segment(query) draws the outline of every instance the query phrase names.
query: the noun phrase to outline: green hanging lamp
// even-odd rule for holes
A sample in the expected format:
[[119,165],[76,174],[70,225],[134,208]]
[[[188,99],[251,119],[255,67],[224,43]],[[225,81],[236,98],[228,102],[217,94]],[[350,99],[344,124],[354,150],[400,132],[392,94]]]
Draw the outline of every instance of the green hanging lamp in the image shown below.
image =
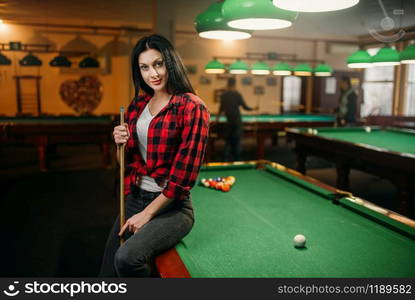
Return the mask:
[[399,65],[400,63],[400,57],[398,51],[388,46],[386,46],[378,50],[376,55],[373,56],[372,61],[375,66],[388,66]]
[[333,72],[333,71],[332,67],[327,64],[318,64],[316,68],[314,70],[314,74],[315,76],[324,77],[331,76]]
[[231,64],[229,68],[229,72],[232,74],[247,74],[249,70],[249,66],[244,62],[238,59],[233,63]]
[[0,65],[11,65],[11,60],[7,57],[1,53],[0,54]]
[[100,66],[99,62],[94,58],[89,56],[87,57],[86,57],[79,63],[79,67],[82,68],[99,68]]
[[223,17],[227,20],[230,27],[247,30],[265,30],[286,28],[292,25],[298,14],[299,13],[280,9],[274,6],[270,0],[226,0],[223,5],[222,9]]
[[339,10],[349,8],[359,3],[359,0],[273,0],[273,4],[278,7],[282,9],[301,12],[323,12]]
[[223,2],[216,2],[209,6],[208,9],[203,12],[196,17],[194,24],[197,31],[200,37],[210,39],[233,40],[247,39],[251,37],[251,31],[245,31],[233,28],[227,25],[227,23],[223,17],[222,12],[222,8]]
[[350,68],[368,68],[373,66],[372,62],[372,58],[370,54],[365,50],[358,50],[347,58],[347,66]]
[[400,62],[403,64],[414,64],[415,62],[415,44],[412,44],[408,46],[400,53]]
[[225,72],[225,68],[224,64],[215,59],[211,61],[205,66],[205,72],[209,74],[222,74]]
[[294,69],[294,75],[299,76],[311,76],[313,70],[312,69],[309,65],[310,64],[298,64]]
[[50,66],[55,67],[70,67],[72,64],[68,59],[66,56],[62,55],[57,55],[59,56],[54,57],[49,63]]
[[282,62],[281,63],[277,63],[273,68],[273,73],[274,75],[283,76],[288,76],[292,74],[292,68],[289,64]]
[[22,66],[40,66],[42,65],[42,61],[36,56],[35,57],[32,53],[28,53],[24,58],[19,61],[19,64]]
[[251,68],[251,73],[255,75],[269,75],[270,73],[270,69],[269,65],[262,61],[258,61],[254,63]]

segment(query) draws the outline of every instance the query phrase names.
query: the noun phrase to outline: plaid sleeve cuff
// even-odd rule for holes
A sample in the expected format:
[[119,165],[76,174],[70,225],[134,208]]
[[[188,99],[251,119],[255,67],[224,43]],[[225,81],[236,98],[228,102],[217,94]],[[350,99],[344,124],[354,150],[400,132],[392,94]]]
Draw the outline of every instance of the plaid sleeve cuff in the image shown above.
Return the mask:
[[163,195],[167,197],[167,198],[183,200],[189,197],[190,192],[188,188],[185,188],[171,181],[169,181],[166,186],[164,190],[162,191]]

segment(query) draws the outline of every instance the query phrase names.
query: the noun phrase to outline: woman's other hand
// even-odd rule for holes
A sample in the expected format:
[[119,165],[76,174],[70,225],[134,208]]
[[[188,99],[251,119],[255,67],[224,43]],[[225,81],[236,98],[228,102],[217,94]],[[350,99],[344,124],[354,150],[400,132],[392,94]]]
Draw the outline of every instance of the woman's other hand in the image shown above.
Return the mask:
[[151,215],[146,212],[147,211],[143,211],[134,215],[126,221],[124,225],[121,229],[119,233],[119,237],[123,235],[126,229],[127,229],[131,232],[135,233],[136,232],[143,226],[151,220]]

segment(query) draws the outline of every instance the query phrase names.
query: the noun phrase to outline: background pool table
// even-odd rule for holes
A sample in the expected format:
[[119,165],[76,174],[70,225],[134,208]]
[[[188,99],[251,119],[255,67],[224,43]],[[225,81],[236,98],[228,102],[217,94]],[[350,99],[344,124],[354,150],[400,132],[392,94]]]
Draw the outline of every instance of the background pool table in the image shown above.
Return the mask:
[[[265,155],[265,144],[266,140],[273,137],[277,137],[277,132],[283,131],[288,127],[301,127],[310,126],[317,127],[334,125],[335,121],[335,116],[331,115],[299,114],[294,114],[264,115],[242,115],[244,137],[254,137],[257,141],[257,150],[256,159],[264,159]],[[215,141],[219,138],[224,138],[224,135],[226,123],[226,117],[222,115],[218,121],[216,115],[212,114],[211,117],[211,124],[208,151],[208,157],[210,153],[214,153],[215,145]]]
[[[397,187],[398,193],[397,210],[405,214],[409,214],[415,189],[415,130],[373,127],[350,127],[328,128],[317,128],[317,134],[309,133],[309,128],[288,129],[287,138],[294,139],[296,144],[295,149],[297,156],[297,165],[296,169],[302,173],[306,171],[305,165],[307,156],[312,155],[319,156],[335,163],[337,170],[337,187],[347,190],[349,189],[349,172],[352,167],[390,180]],[[367,128],[370,128],[370,132],[366,132]]]
[[32,145],[38,148],[39,166],[42,171],[47,170],[47,153],[48,147],[54,146],[60,144],[101,144],[104,155],[103,165],[107,167],[110,163],[110,153],[109,148],[112,141],[111,136],[113,125],[113,117],[109,116],[90,116],[86,117],[66,116],[47,116],[43,117],[0,117],[0,144],[27,145]]
[[[230,191],[226,193],[196,185],[192,192],[196,220],[193,230],[174,248],[156,258],[156,265],[162,277],[411,277],[415,276],[415,222],[409,219],[376,206],[361,199],[346,196],[340,191],[274,163],[262,162],[254,162],[247,164],[211,165],[201,170],[200,177],[235,176],[237,181]],[[299,233],[305,234],[307,241],[306,248],[298,249],[293,246],[293,237]]]

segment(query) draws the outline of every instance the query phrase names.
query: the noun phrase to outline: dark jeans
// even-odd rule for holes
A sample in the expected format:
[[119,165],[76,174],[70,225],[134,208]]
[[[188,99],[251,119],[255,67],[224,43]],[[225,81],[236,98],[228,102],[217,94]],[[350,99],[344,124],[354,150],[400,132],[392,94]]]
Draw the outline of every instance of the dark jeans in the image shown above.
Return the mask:
[[[124,243],[121,247],[118,233],[120,229],[119,220],[119,216],[115,221],[107,241],[99,276],[102,277],[149,277],[151,274],[150,266],[153,258],[168,249],[173,247],[185,236],[189,233],[194,223],[193,210],[190,199],[182,201],[180,200],[174,200],[157,215],[134,234],[129,232],[124,235]],[[141,211],[153,201],[160,194],[144,191],[135,187],[130,195],[126,196],[125,212],[126,220],[135,214]]]

